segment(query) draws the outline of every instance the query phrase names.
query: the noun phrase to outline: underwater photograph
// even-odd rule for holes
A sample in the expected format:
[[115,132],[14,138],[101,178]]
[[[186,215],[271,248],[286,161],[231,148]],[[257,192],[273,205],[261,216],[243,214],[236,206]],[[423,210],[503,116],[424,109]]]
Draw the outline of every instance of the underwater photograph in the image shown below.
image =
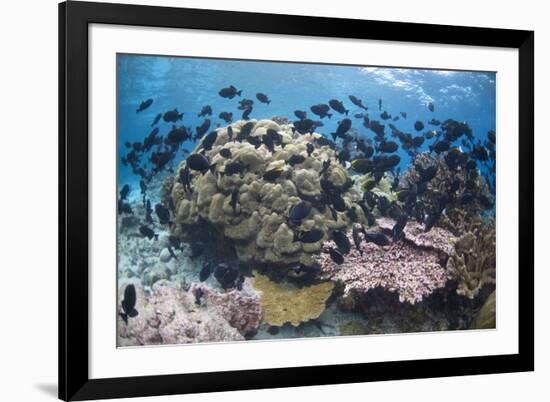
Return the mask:
[[117,347],[287,339],[444,331],[496,329],[496,73],[492,72],[164,56],[117,53],[117,335]]

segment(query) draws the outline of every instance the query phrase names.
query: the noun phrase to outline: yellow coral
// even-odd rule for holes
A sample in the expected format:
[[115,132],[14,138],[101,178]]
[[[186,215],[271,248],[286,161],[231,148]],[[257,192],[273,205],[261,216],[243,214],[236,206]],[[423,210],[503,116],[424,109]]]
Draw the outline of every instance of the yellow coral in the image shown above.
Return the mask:
[[302,288],[296,288],[273,282],[265,276],[255,272],[253,282],[253,287],[261,293],[260,303],[262,308],[263,316],[263,322],[275,326],[281,326],[289,321],[293,326],[297,326],[302,322],[312,319],[318,318],[325,309],[325,303],[331,294],[334,286],[333,282],[326,282]]

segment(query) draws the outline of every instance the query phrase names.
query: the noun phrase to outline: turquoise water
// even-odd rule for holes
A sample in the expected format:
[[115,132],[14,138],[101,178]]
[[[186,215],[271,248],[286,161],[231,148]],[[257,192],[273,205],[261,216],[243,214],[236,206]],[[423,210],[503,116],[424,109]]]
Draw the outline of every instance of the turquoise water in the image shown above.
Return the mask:
[[[118,77],[118,130],[119,160],[128,153],[125,142],[142,141],[152,130],[151,124],[157,114],[176,108],[185,116],[175,124],[187,126],[193,132],[205,119],[197,116],[203,106],[210,105],[213,110],[211,130],[218,125],[225,126],[225,122],[217,117],[220,112],[233,112],[233,121],[239,120],[243,110],[237,110],[239,100],[246,98],[254,100],[254,107],[250,117],[258,120],[275,116],[285,116],[295,121],[294,110],[305,110],[314,121],[320,119],[309,111],[311,105],[327,102],[334,98],[343,101],[355,128],[361,135],[373,138],[375,133],[362,126],[362,119],[353,118],[354,113],[365,112],[351,103],[348,96],[353,95],[363,100],[363,104],[369,107],[369,117],[386,124],[386,133],[389,138],[388,123],[393,123],[399,130],[416,135],[436,127],[426,124],[432,118],[443,121],[449,118],[469,123],[477,140],[485,143],[488,130],[496,130],[496,74],[488,72],[471,72],[350,66],[271,62],[132,55],[117,55]],[[322,118],[324,125],[315,130],[329,137],[344,116],[332,111],[332,119]],[[119,164],[119,187],[127,183],[138,187],[139,177],[133,174],[130,167]],[[230,85],[242,91],[242,96],[229,99],[218,96],[219,90]],[[382,121],[379,116],[383,110],[394,116],[406,111],[407,119]],[[398,153],[401,157],[401,171],[410,164],[410,158],[400,146]],[[160,135],[167,135],[173,124],[164,122],[162,118],[158,124]],[[138,107],[145,99],[153,99],[152,105],[140,113],[135,113]],[[260,103],[256,98],[257,91],[268,95],[271,104]],[[426,128],[418,134],[413,127],[416,120],[422,121]],[[189,139],[182,147],[192,151],[197,143]],[[152,167],[145,156],[141,162],[146,170]],[[426,150],[432,141],[426,141],[419,151]],[[432,113],[427,107],[428,102],[433,102],[435,109]],[[378,109],[378,100],[382,98],[382,111]],[[179,155],[173,164],[179,163]]]

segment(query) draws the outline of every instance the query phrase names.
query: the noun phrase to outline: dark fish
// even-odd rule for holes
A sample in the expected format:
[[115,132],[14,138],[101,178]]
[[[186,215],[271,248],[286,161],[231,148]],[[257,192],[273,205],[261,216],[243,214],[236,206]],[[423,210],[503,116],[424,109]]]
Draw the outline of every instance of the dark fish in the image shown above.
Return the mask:
[[206,262],[203,266],[199,274],[199,278],[200,282],[203,282],[207,280],[211,273],[212,269],[212,265],[210,262]]
[[218,93],[220,96],[225,98],[232,99],[236,96],[241,96],[242,90],[238,91],[233,85],[229,85],[231,86],[221,89]]
[[119,215],[123,213],[128,214],[132,214],[133,212],[131,207],[129,203],[126,203],[124,202],[120,199],[117,204],[118,204],[118,213]]
[[314,150],[314,145],[310,143],[307,143],[306,148],[308,156],[309,157],[310,157]]
[[319,173],[320,177],[321,176],[327,171],[330,166],[330,159],[323,162],[321,171]]
[[438,169],[437,165],[428,166],[425,170],[421,165],[417,164],[416,163],[415,167],[420,176],[420,178],[421,182],[425,182],[429,181],[434,178],[437,173]]
[[183,113],[179,113],[177,109],[177,108],[171,111],[165,112],[163,116],[163,120],[166,122],[177,122],[178,120],[182,120],[183,116]]
[[420,135],[421,136],[414,137],[412,141],[412,143],[413,147],[418,148],[424,143],[424,136]]
[[232,112],[221,112],[218,116],[219,118],[224,120],[226,123],[230,123],[232,120]]
[[139,107],[136,109],[136,113],[138,113],[146,109],[152,105],[153,101],[153,99],[148,99],[140,103]]
[[321,119],[325,117],[331,118],[332,114],[327,113],[330,109],[328,105],[324,104],[318,104],[316,105],[311,106],[310,110],[316,115],[318,115]]
[[394,116],[392,120],[393,121],[398,121],[400,118],[400,116]]
[[210,128],[211,122],[209,119],[205,119],[201,125],[196,127],[196,131],[194,139],[196,140],[202,138],[202,137],[208,130]]
[[194,292],[195,300],[195,304],[199,306],[201,305],[201,297],[203,296],[203,292],[202,288],[196,288]]
[[370,172],[374,169],[374,165],[373,161],[367,158],[359,158],[352,161],[351,164],[352,169],[356,171],[358,173],[365,174]]
[[297,263],[288,267],[287,274],[292,277],[297,278],[301,277],[308,274],[315,274],[320,272],[321,267],[317,264],[308,265],[301,263]]
[[253,109],[252,107],[249,107],[245,109],[242,115],[242,119],[244,120],[248,120],[251,113]]
[[348,114],[349,110],[345,109],[345,108],[342,102],[335,99],[332,99],[328,101],[331,108],[341,114]]
[[209,170],[210,170],[212,174],[215,170],[216,163],[211,165],[208,159],[205,155],[195,153],[188,156],[186,165],[192,170],[198,171],[204,174]]
[[398,144],[396,142],[392,141],[386,141],[384,140],[378,145],[377,150],[378,152],[391,153],[395,152],[398,148]]
[[217,131],[213,131],[206,135],[202,141],[202,148],[207,151],[211,150],[212,147],[216,140],[218,136],[218,135]]
[[142,195],[145,195],[147,190],[147,186],[146,182],[142,179],[141,181],[140,179],[140,191]]
[[247,141],[257,149],[258,148],[262,145],[263,141],[261,137],[257,136],[249,136],[247,139]]
[[[380,232],[371,232],[363,231],[364,237],[365,235],[365,241],[374,243],[379,246],[386,246],[390,244],[391,244],[391,242],[387,237],[387,236]],[[382,197],[380,198],[384,198],[386,197]]]
[[125,144],[124,144],[126,148],[131,148],[132,146],[132,144],[130,142],[126,141]]
[[156,125],[160,120],[162,116],[162,113],[158,113],[160,114],[157,114],[151,125],[152,126]]
[[380,112],[382,109],[382,99],[379,99],[378,103],[379,109]]
[[296,121],[293,122],[294,129],[300,133],[300,134],[313,133],[315,129],[314,121],[308,118]]
[[227,159],[231,158],[232,154],[230,150],[231,149],[226,148],[222,148],[219,153],[221,156]]
[[150,224],[154,223],[153,222],[152,214],[153,210],[152,211],[151,203],[149,199],[147,199],[145,212],[146,214],[146,222]]
[[428,139],[432,139],[435,135],[436,137],[437,132],[434,130],[430,130],[425,133],[425,138]]
[[401,116],[406,119],[407,117],[407,113],[405,112],[400,112]]
[[394,242],[402,238],[403,234],[403,231],[406,225],[408,220],[408,216],[406,213],[402,213],[400,217],[397,220],[395,224],[392,229],[392,237]]
[[346,210],[346,206],[345,201],[340,195],[336,194],[331,194],[330,197],[330,202],[334,209],[339,212],[343,212]]
[[472,152],[472,156],[480,161],[486,161],[489,159],[489,155],[487,149],[483,146],[481,144],[477,144],[474,148]]
[[126,200],[127,197],[130,192],[130,188],[128,184],[125,184],[120,191],[120,199],[122,200]]
[[306,157],[302,155],[298,154],[295,154],[293,155],[285,162],[292,166],[303,163],[305,161]]
[[392,117],[391,115],[386,112],[388,111],[384,111],[381,115],[380,113],[380,118],[384,119],[382,120],[387,120],[391,118]]
[[364,118],[364,114],[362,113],[356,113],[355,115],[354,113],[354,118],[360,119]]
[[434,144],[430,146],[430,149],[435,151],[435,152],[439,154],[439,153],[444,152],[449,150],[450,146],[448,142],[443,140],[439,140],[434,143]]
[[299,110],[295,110],[294,113],[294,114],[298,119],[302,120],[306,118],[307,116],[307,115],[306,111]]
[[438,120],[434,118],[433,118],[427,123],[431,125],[437,126],[441,125],[441,121]]
[[124,293],[124,298],[121,302],[122,309],[123,311],[120,315],[125,323],[128,324],[128,317],[132,318],[137,316],[139,312],[135,309],[137,298],[135,288],[133,284],[130,284],[126,286]]
[[139,230],[141,234],[142,235],[150,240],[154,238],[156,239],[154,240],[158,240],[158,234],[154,233],[154,231],[148,227],[143,225],[141,226],[140,226]]
[[238,202],[239,194],[239,189],[238,187],[234,187],[232,190],[231,194],[230,205],[232,207],[234,215],[236,212],[236,207]]
[[256,123],[250,122],[248,122],[242,126],[238,134],[237,135],[237,139],[238,141],[242,141],[246,139],[250,134],[255,124]]
[[245,98],[241,100],[240,99],[238,109],[241,110],[245,110],[254,106],[254,100]]
[[335,141],[337,137],[339,137],[343,138],[346,133],[348,132],[351,127],[352,123],[350,119],[346,118],[339,122],[335,133],[330,133]]
[[159,203],[158,202],[155,206],[155,211],[159,220],[160,224],[171,224],[170,219],[170,214],[169,210]]
[[171,246],[169,245],[167,245],[167,248],[172,258],[174,258],[177,262],[178,260],[178,259],[173,250]]
[[224,290],[226,290],[235,286],[235,282],[238,278],[239,274],[238,270],[231,267],[225,263],[221,263],[216,266],[214,270],[214,276],[220,284]]
[[359,99],[353,95],[349,95],[349,98],[352,103],[357,106],[364,109],[365,110],[367,110],[369,108],[364,105],[363,104],[361,99]]
[[225,165],[224,174],[228,176],[239,173],[243,172],[248,166],[243,163],[239,161],[235,161],[229,163]]
[[361,239],[359,233],[358,227],[355,224],[352,228],[352,237],[355,245],[361,256],[362,254],[363,256],[363,251],[360,247]]
[[344,257],[341,252],[337,249],[333,247],[332,246],[329,250],[329,255],[332,260],[337,264],[340,265],[343,263],[344,263]]
[[433,102],[429,102],[427,105],[428,108],[430,112],[434,112],[435,108]]
[[260,102],[268,104],[272,101],[268,99],[268,96],[262,93],[258,93],[257,92],[256,97]]
[[262,175],[263,179],[267,181],[271,181],[275,180],[279,177],[280,177],[283,171],[284,171],[283,167],[276,167],[267,171]]
[[227,129],[227,133],[229,141],[231,141],[233,137],[233,131],[232,126],[228,126]]
[[424,129],[424,124],[420,121],[417,120],[414,125],[414,127],[416,131],[420,131]]
[[320,229],[313,229],[308,231],[295,233],[294,236],[294,242],[299,241],[303,243],[314,243],[321,240],[324,236],[324,232]]
[[312,209],[311,204],[305,201],[300,201],[291,207],[288,214],[288,218],[291,223],[295,225],[300,225],[302,220],[307,218]]
[[181,241],[177,237],[173,235],[169,235],[168,239],[171,247],[172,247],[177,250],[182,250],[181,243]]
[[336,244],[338,248],[343,254],[347,254],[350,252],[351,248],[351,244],[347,236],[344,232],[339,230],[336,230],[332,232],[332,239]]
[[179,176],[178,181],[183,185],[184,191],[191,191],[191,175],[189,166],[186,164],[185,168],[179,170]]
[[207,106],[203,106],[199,114],[198,113],[198,117],[204,117],[208,115],[208,116],[212,115],[212,109],[210,105],[205,105]]

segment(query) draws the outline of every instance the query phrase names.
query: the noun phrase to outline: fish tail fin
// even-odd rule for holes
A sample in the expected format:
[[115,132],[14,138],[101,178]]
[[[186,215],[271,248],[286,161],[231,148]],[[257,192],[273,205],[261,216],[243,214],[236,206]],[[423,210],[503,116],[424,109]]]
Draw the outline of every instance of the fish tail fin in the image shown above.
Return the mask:
[[213,163],[209,168],[210,171],[213,175],[215,172],[215,170],[217,163]]
[[182,120],[183,116],[183,113],[179,113],[178,118],[178,120]]
[[156,240],[158,240],[159,239],[159,235],[158,234],[154,234],[155,241]]
[[128,325],[128,315],[124,313],[119,313],[120,317],[122,318],[126,325],[127,323]]
[[348,115],[349,111],[350,110],[345,110],[345,114]]
[[270,104],[271,102],[271,100],[269,100],[268,99],[267,104]]
[[239,96],[241,96],[242,90],[238,91],[235,93]]
[[138,315],[138,311],[134,308],[129,314],[128,312],[128,317],[131,317],[132,318],[137,316]]
[[330,136],[332,136],[334,141],[336,141],[337,135],[335,132],[330,134],[332,135]]
[[294,232],[294,235],[293,242],[296,242],[300,240],[300,236],[299,232]]
[[328,113],[327,115],[329,119],[332,117],[332,114]]

